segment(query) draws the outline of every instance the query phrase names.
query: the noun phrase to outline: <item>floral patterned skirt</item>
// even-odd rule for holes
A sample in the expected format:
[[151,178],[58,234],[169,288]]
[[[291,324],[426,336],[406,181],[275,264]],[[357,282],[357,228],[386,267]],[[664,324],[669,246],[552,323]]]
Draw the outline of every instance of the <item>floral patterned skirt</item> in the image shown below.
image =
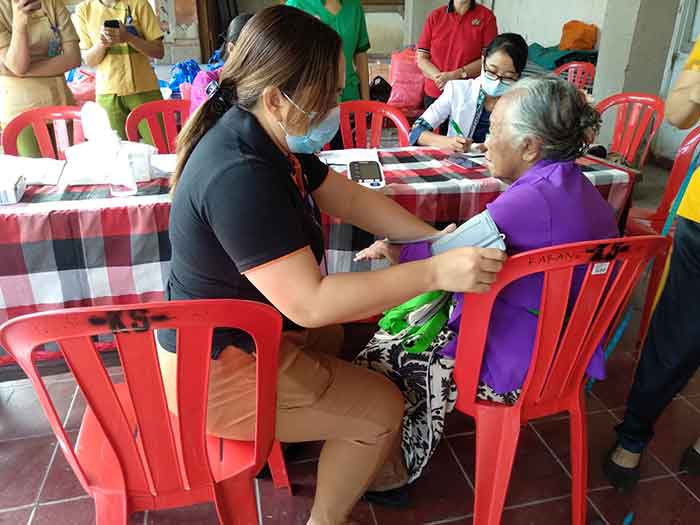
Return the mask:
[[[445,418],[454,408],[457,397],[457,390],[453,379],[454,359],[441,355],[440,350],[451,340],[456,337],[456,333],[445,326],[440,332],[426,352],[412,353],[403,350],[401,338],[395,337],[382,330],[378,331],[355,359],[355,364],[365,367],[383,374],[398,386],[404,397],[406,405],[403,422],[402,435],[402,449],[410,483],[418,479],[444,434]],[[490,386],[480,382],[478,389],[477,398],[511,405],[517,401],[520,391],[516,390],[503,394],[496,393]]]

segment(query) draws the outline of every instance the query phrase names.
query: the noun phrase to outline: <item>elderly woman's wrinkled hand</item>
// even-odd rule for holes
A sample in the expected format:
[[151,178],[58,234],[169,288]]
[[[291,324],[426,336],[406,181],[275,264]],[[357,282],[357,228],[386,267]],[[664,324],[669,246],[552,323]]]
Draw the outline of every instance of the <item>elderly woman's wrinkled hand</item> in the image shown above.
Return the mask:
[[401,246],[388,243],[386,240],[380,240],[374,242],[371,246],[358,252],[354,257],[354,261],[387,259],[392,264],[398,264],[400,261]]
[[[354,261],[387,259],[392,265],[400,263],[401,248],[401,244],[393,244],[385,240],[380,240],[374,242],[371,246],[358,252],[354,257]],[[439,232],[438,235],[444,235],[452,232],[456,230],[456,224],[452,223]]]

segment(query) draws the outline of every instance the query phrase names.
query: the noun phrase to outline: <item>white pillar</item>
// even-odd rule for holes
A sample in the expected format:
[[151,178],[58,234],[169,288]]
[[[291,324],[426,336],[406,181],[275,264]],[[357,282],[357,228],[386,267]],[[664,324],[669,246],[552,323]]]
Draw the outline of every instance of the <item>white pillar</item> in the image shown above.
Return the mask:
[[[673,36],[674,27],[680,0],[609,0],[606,9],[605,20],[601,37],[593,96],[597,102],[613,94],[632,91],[659,94],[664,76],[668,53]],[[612,134],[612,120],[607,118],[601,134],[601,142],[609,141]]]
[[426,19],[428,14],[434,9],[441,6],[447,7],[447,0],[405,0],[405,20],[404,43],[406,45],[415,44],[420,36]]

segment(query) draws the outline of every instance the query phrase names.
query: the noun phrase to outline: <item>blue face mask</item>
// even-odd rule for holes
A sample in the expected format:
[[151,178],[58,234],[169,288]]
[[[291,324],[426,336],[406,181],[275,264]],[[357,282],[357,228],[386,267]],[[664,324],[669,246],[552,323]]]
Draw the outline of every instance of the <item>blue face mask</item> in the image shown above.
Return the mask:
[[482,72],[481,76],[482,82],[482,89],[488,96],[495,97],[500,97],[506,93],[513,85],[506,84],[499,78],[490,78],[485,72],[482,65]]
[[[321,151],[325,145],[329,143],[338,132],[340,125],[340,107],[335,107],[329,111],[325,118],[317,125],[309,128],[306,134],[302,135],[290,135],[281,122],[279,123],[285,133],[288,147],[292,153],[299,153],[306,154],[315,153]],[[316,115],[305,111],[297,106],[284,92],[283,94],[288,100],[311,120]]]

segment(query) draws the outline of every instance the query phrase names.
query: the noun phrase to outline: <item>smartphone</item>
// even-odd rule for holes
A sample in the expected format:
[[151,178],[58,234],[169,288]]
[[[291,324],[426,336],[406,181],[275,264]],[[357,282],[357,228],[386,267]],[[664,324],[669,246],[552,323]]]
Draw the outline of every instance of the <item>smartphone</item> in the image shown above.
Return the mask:
[[446,158],[447,161],[451,162],[460,166],[464,168],[469,168],[480,167],[480,165],[472,160],[471,159],[468,154],[462,153],[453,153]]
[[104,21],[104,27],[106,28],[115,29],[119,29],[120,25],[119,21],[115,19],[111,19],[113,20],[108,20]]
[[348,166],[350,176],[351,180],[363,185],[372,189],[378,189],[385,186],[384,176],[380,165],[377,161],[369,160],[365,160],[363,161],[351,161]]

